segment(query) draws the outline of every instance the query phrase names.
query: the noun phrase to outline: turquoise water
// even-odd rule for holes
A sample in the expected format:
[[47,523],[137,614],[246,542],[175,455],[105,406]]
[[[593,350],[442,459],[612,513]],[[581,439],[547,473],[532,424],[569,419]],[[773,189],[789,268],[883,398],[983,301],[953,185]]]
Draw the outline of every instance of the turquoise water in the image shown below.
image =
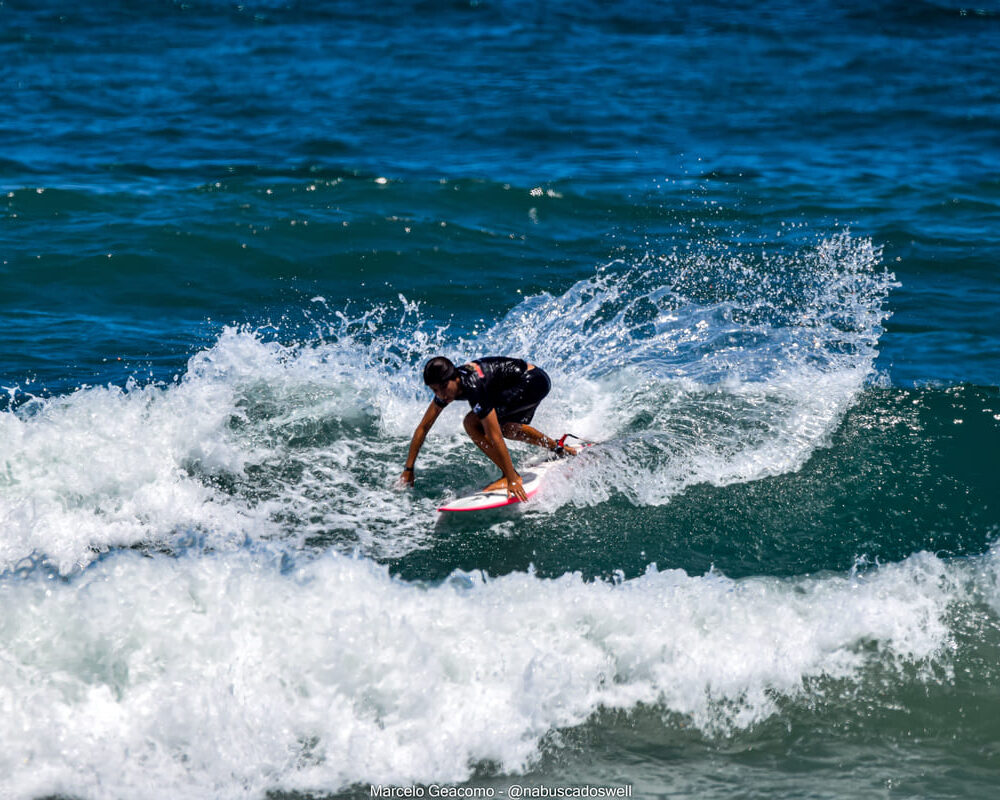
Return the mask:
[[[187,2],[74,10],[43,2],[0,4],[4,112],[0,128],[0,521],[0,796],[16,798],[371,797],[370,785],[434,784],[507,793],[513,785],[631,785],[635,797],[987,797],[1000,774],[996,709],[1000,644],[1000,321],[1000,105],[1000,8],[929,3],[858,4],[446,3]],[[418,377],[424,359],[514,354],[544,366],[554,383],[535,420],[541,429],[604,442],[567,465],[525,509],[440,520],[436,505],[497,477],[461,431],[461,411],[443,414],[422,451],[412,492],[393,487],[429,394]],[[535,455],[513,444],[516,463]]]

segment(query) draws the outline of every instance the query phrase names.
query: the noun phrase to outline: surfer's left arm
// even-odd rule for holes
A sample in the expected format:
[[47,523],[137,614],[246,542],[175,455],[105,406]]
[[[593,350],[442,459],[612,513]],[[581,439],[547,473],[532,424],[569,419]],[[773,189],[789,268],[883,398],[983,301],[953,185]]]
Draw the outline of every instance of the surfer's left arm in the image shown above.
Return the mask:
[[487,440],[496,451],[499,457],[502,470],[507,483],[508,496],[514,496],[523,501],[527,499],[522,483],[521,476],[516,472],[508,449],[505,443],[495,410],[491,410],[489,414],[482,420],[484,430]]

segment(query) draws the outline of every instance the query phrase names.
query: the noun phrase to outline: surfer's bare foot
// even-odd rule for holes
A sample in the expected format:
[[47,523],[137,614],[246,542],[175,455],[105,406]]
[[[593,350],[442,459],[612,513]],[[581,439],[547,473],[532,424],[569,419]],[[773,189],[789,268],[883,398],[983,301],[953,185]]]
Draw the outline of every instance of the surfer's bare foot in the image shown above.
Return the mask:
[[507,486],[507,482],[505,477],[501,476],[502,477],[485,487],[482,491],[487,492],[494,491],[505,490]]
[[508,497],[523,501],[527,498],[520,475],[516,477],[508,481],[504,476],[489,485],[482,490],[483,492],[500,491],[505,491]]

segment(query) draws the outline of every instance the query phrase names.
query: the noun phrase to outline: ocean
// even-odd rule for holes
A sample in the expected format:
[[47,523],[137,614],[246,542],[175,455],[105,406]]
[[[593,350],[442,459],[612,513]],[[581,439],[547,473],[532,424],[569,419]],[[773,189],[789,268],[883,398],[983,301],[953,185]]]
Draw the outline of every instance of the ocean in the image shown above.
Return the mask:
[[[624,787],[637,798],[985,798],[1000,782],[1000,12],[995,0],[862,3],[449,0],[155,0],[71,5],[47,0],[0,1],[0,524],[0,797],[22,800],[293,798],[590,796]],[[528,505],[486,514],[438,515],[437,506],[498,477],[462,430],[463,402],[444,410],[421,451],[412,490],[397,488],[412,433],[432,397],[420,378],[424,360],[441,353],[460,363],[481,355],[517,355],[545,368],[554,384],[533,424],[599,442],[556,471]],[[517,465],[540,455],[512,442]]]

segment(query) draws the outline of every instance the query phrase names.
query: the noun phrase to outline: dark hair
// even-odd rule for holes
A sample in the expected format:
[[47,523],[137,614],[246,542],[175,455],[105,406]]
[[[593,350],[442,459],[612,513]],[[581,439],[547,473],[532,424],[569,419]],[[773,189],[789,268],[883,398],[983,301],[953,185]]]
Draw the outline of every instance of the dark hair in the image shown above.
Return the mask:
[[431,359],[426,362],[423,373],[423,379],[425,384],[429,386],[443,384],[454,377],[457,370],[452,362],[447,357],[439,356]]

